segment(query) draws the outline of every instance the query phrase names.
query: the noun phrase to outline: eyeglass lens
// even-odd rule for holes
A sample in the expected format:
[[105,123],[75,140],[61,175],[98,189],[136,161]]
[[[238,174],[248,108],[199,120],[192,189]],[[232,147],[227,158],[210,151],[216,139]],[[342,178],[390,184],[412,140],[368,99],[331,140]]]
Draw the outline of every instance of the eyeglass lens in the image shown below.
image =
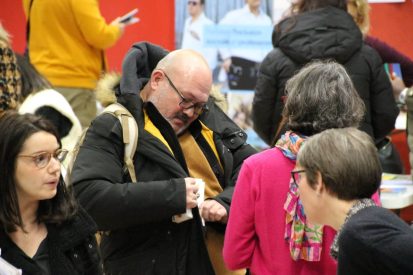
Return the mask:
[[194,108],[194,112],[198,115],[200,115],[204,112],[208,111],[208,108],[206,104],[204,103],[199,103],[193,104],[192,101],[189,100],[184,97],[181,92],[177,89],[175,85],[165,72],[163,72],[168,82],[173,89],[181,98],[182,99],[180,103],[179,104],[180,107],[187,110],[188,109]]
[[30,156],[33,158],[35,164],[38,168],[42,168],[46,167],[49,163],[51,159],[52,156],[57,160],[60,162],[63,162],[67,155],[68,152],[69,151],[60,149],[53,153],[44,152],[34,156]]
[[203,104],[199,103],[193,104],[192,102],[183,100],[180,104],[180,105],[183,109],[187,109],[194,108],[194,112],[199,115],[200,115],[204,112],[208,110],[206,104]]

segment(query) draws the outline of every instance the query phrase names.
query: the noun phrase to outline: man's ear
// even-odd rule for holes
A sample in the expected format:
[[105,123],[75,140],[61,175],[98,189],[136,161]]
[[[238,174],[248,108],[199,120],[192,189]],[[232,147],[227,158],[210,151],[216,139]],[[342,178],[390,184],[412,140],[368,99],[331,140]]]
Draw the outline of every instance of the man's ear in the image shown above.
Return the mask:
[[152,89],[156,89],[159,85],[160,80],[162,80],[163,75],[161,71],[157,70],[154,70],[151,75],[150,81],[150,85]]

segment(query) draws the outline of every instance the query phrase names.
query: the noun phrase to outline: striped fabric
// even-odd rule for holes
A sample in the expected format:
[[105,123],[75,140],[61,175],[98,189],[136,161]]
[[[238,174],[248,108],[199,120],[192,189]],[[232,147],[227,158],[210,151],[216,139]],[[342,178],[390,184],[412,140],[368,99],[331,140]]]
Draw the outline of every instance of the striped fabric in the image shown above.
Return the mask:
[[[284,209],[286,212],[285,240],[289,243],[290,251],[292,259],[297,260],[301,259],[308,261],[320,261],[322,246],[323,230],[323,226],[317,225],[313,225],[307,222],[302,203],[299,198],[298,187],[292,179],[291,179],[286,201],[284,205]],[[305,136],[300,136],[292,132],[288,131],[278,140],[275,146],[283,152],[284,156],[292,160],[296,160],[297,154],[299,149],[302,145],[306,138]]]

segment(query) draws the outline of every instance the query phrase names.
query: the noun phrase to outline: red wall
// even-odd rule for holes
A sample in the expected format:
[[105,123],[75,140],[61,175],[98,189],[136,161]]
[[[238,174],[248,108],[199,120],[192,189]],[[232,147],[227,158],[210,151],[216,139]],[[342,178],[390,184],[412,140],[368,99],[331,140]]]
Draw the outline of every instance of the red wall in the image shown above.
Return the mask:
[[412,0],[405,0],[405,3],[379,4],[371,4],[371,10],[370,14],[371,18],[371,25],[370,34],[386,42],[413,59],[413,4]]
[[[109,60],[109,64],[112,69],[120,70],[121,60],[132,43],[137,41],[146,40],[159,44],[170,50],[174,49],[174,1],[170,0],[100,0],[100,4],[102,13],[108,22],[136,7],[139,8],[139,12],[140,22],[127,28],[125,34],[115,46],[107,51]],[[407,0],[403,3],[387,4],[371,4],[371,34],[387,42],[413,59],[413,7],[412,0]],[[13,46],[16,51],[21,52],[24,50],[25,42],[25,18],[22,9],[22,0],[0,0],[0,19],[6,28],[13,36]]]
[[[107,50],[109,66],[112,70],[120,71],[122,59],[127,51],[134,42],[146,40],[160,45],[170,50],[174,49],[174,1],[156,0],[100,0],[101,11],[107,22],[111,22],[115,18],[124,14],[135,8],[139,9],[137,16],[141,19],[138,23],[127,27],[124,34],[115,46]],[[14,50],[18,52],[23,52],[25,47],[25,31],[26,25],[25,18],[22,6],[22,0],[0,0],[0,20],[7,31],[13,36],[12,41]]]

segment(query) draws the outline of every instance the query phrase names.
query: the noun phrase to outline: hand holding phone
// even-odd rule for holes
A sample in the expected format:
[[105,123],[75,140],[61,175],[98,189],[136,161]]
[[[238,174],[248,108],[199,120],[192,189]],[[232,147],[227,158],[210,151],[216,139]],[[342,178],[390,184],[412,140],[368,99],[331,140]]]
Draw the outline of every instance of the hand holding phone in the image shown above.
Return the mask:
[[121,23],[125,24],[126,25],[130,25],[139,22],[139,18],[135,17],[134,16],[138,13],[138,9],[136,8],[126,14],[120,17],[119,16],[118,22]]

